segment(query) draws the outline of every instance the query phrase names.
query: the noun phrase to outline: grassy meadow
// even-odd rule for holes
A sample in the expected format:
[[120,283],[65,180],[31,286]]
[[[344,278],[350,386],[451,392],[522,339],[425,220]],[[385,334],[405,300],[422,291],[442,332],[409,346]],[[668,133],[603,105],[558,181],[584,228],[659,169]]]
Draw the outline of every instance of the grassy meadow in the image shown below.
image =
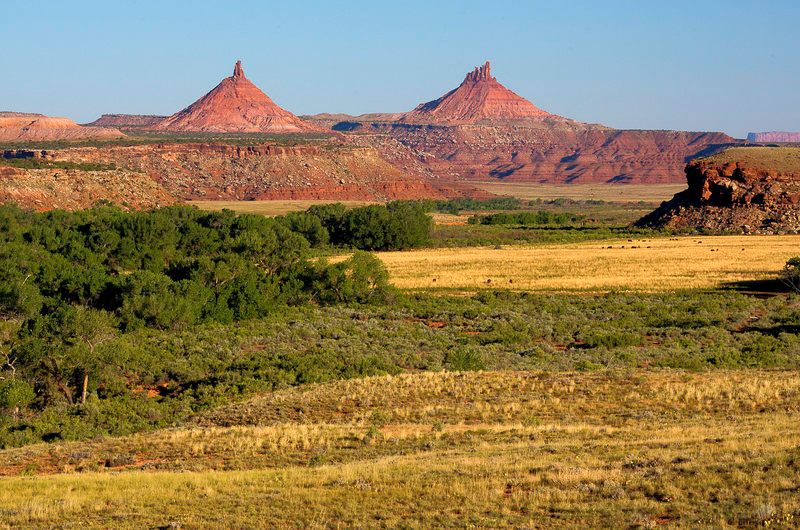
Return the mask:
[[794,236],[734,236],[662,237],[643,239],[592,241],[573,244],[426,249],[403,252],[385,252],[377,254],[387,267],[394,285],[406,289],[448,289],[471,290],[483,288],[505,288],[519,290],[593,292],[615,290],[658,291],[719,288],[740,282],[772,279],[790,257],[798,254],[798,238]]
[[589,200],[626,203],[635,202],[643,202],[651,204],[656,204],[669,199],[675,194],[686,189],[685,184],[545,184],[514,182],[496,180],[494,181],[485,181],[469,182],[474,186],[494,194],[511,196],[526,200],[543,199],[558,199]]
[[[526,202],[492,211],[472,206],[430,209],[434,223],[429,241],[414,250],[376,252],[392,284],[380,301],[289,304],[250,318],[203,320],[170,328],[152,325],[102,337],[106,372],[96,371],[85,403],[49,405],[45,412],[0,420],[0,528],[662,528],[796,528],[800,512],[800,296],[777,279],[787,259],[800,254],[799,237],[680,234],[634,229],[628,225],[683,186],[523,186],[497,182],[494,191],[522,196]],[[325,201],[194,202],[201,209],[280,216],[319,205]],[[570,221],[538,224],[484,224],[475,217],[520,210],[566,215]],[[345,247],[321,244],[306,249],[322,283],[350,251]],[[193,252],[203,252],[193,241],[233,216],[225,213],[211,224],[185,228]],[[360,269],[355,265],[325,287],[337,294]],[[318,234],[299,217],[287,225],[308,237]],[[206,283],[225,285],[228,269],[218,266]],[[0,327],[3,340],[24,323],[6,318]]]
[[[332,201],[326,200],[265,200],[261,201],[189,201],[189,204],[204,210],[216,211],[227,209],[240,213],[246,213],[273,216],[285,215],[291,212],[304,211],[315,205],[329,204]],[[340,201],[350,208],[371,204],[375,202],[368,201]]]
[[8,527],[45,527],[64,524],[86,527],[290,527],[294,528],[379,527],[659,527],[688,528],[793,527],[800,507],[797,486],[800,428],[796,420],[800,383],[796,373],[752,371],[664,372],[583,374],[539,372],[432,373],[377,377],[319,385],[263,396],[196,419],[198,424],[148,435],[10,450],[0,455],[0,472],[43,471],[48,475],[2,479],[0,510]]

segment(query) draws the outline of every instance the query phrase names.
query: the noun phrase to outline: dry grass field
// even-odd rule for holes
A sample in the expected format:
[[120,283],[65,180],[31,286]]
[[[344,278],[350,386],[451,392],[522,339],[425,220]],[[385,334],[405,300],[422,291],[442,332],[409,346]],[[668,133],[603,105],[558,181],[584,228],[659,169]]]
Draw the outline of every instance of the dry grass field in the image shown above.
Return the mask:
[[797,173],[800,169],[800,147],[762,147],[748,146],[729,148],[707,159],[717,163],[740,163],[749,167],[764,168],[784,173]]
[[800,236],[715,236],[683,237],[634,240],[594,241],[585,243],[533,246],[480,247],[449,249],[431,249],[377,254],[389,270],[391,281],[400,288],[417,289],[445,288],[470,290],[483,287],[541,291],[586,291],[593,292],[614,290],[657,291],[698,288],[717,288],[727,283],[774,278],[789,258],[800,253]]
[[[565,198],[577,200],[599,200],[611,202],[643,202],[657,204],[672,197],[676,193],[686,188],[685,184],[624,185],[600,184],[579,184],[561,185],[518,183],[493,181],[469,183],[476,187],[498,195],[513,196],[524,200]],[[294,211],[303,211],[313,205],[341,202],[350,207],[355,207],[376,203],[372,201],[301,200],[226,201],[209,201],[191,201],[187,203],[206,210],[217,210],[228,209],[244,213],[252,213],[270,216],[282,215]]]
[[251,201],[219,201],[210,200],[206,201],[189,201],[188,204],[192,205],[204,210],[209,210],[216,211],[226,209],[232,210],[241,213],[259,214],[267,216],[277,216],[286,214],[295,211],[303,211],[314,205],[335,203],[340,202],[349,207],[356,207],[376,203],[371,201],[346,201],[324,200],[273,200]]
[[669,199],[675,194],[686,189],[686,183],[674,184],[567,184],[563,185],[551,184],[522,183],[498,181],[469,182],[474,186],[494,194],[511,196],[526,200],[567,198],[577,200],[599,200],[613,202],[646,202],[656,204]]
[[10,476],[0,479],[0,527],[177,528],[285,527],[289,528],[392,527],[544,528],[548,527],[687,528],[793,527],[800,515],[800,378],[795,372],[745,371],[688,372],[666,370],[598,373],[496,372],[406,374],[314,385],[264,395],[247,402],[219,409],[182,428],[120,438],[33,446],[0,452],[0,472]]

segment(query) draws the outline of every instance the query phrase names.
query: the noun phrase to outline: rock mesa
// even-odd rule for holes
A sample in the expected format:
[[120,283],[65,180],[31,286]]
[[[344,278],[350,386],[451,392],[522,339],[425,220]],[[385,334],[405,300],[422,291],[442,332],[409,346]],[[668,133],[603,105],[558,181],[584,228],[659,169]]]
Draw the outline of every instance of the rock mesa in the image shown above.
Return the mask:
[[687,165],[685,171],[688,188],[637,222],[639,226],[708,230],[719,232],[764,233],[800,233],[800,148],[741,147],[731,149],[714,156],[694,161]]
[[750,142],[779,143],[800,143],[800,132],[785,132],[774,131],[770,132],[749,133],[746,139]]
[[110,128],[103,128],[77,125],[72,119],[57,117],[50,117],[39,114],[8,112],[0,112],[0,141],[9,141],[13,142],[26,141],[46,141],[92,139],[107,139],[126,136],[118,130]]

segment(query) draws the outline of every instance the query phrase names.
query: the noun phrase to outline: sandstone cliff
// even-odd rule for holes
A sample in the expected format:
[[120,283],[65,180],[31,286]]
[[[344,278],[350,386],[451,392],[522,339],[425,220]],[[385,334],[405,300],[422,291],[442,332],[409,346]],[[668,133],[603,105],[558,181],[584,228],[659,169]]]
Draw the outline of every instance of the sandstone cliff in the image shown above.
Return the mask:
[[671,131],[617,130],[598,127],[565,125],[554,127],[475,124],[450,126],[361,121],[354,118],[334,125],[332,129],[367,136],[379,135],[392,138],[406,146],[425,166],[442,179],[455,180],[486,180],[501,179],[518,182],[549,183],[673,183],[684,181],[683,169],[689,160],[715,152],[740,142],[722,133]]
[[371,142],[360,139],[337,139],[320,144],[239,146],[228,144],[200,143],[163,143],[120,146],[71,148],[51,152],[47,155],[57,161],[108,164],[148,176],[171,194],[181,199],[230,200],[282,199],[366,200],[404,199],[469,195],[480,193],[466,186],[444,182],[418,164],[403,145],[387,146],[380,140],[384,154]]
[[741,147],[728,150],[715,156],[694,161],[687,165],[685,171],[688,188],[636,223],[640,226],[663,227],[678,229],[698,229],[722,232],[763,233],[800,233],[800,148]]

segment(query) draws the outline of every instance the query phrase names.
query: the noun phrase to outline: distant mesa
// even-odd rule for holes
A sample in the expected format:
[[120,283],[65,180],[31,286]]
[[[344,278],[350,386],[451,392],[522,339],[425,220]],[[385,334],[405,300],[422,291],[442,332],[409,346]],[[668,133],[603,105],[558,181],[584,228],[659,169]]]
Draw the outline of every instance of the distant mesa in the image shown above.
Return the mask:
[[179,112],[160,121],[153,127],[158,130],[186,132],[244,133],[288,133],[320,130],[315,126],[306,122],[276,104],[254,84],[246,78],[240,61],[237,61],[232,76],[225,78],[212,90],[194,103]]
[[87,126],[120,128],[139,129],[150,129],[168,117],[167,116],[145,115],[117,114],[103,114],[100,118],[90,123],[86,124]]
[[10,112],[0,112],[0,141],[50,141],[88,139],[111,139],[125,136],[121,131],[111,128],[104,128],[79,125],[70,119],[59,117],[49,117],[41,114]]
[[566,120],[539,108],[529,101],[508,89],[497,81],[491,74],[491,64],[487,61],[483,66],[477,67],[469,73],[458,87],[435,100],[421,104],[400,119],[404,122],[428,122],[448,124],[466,124],[516,120]]
[[770,132],[749,133],[747,136],[747,142],[756,142],[763,143],[767,142],[772,143],[800,143],[800,132],[792,132],[772,131]]

